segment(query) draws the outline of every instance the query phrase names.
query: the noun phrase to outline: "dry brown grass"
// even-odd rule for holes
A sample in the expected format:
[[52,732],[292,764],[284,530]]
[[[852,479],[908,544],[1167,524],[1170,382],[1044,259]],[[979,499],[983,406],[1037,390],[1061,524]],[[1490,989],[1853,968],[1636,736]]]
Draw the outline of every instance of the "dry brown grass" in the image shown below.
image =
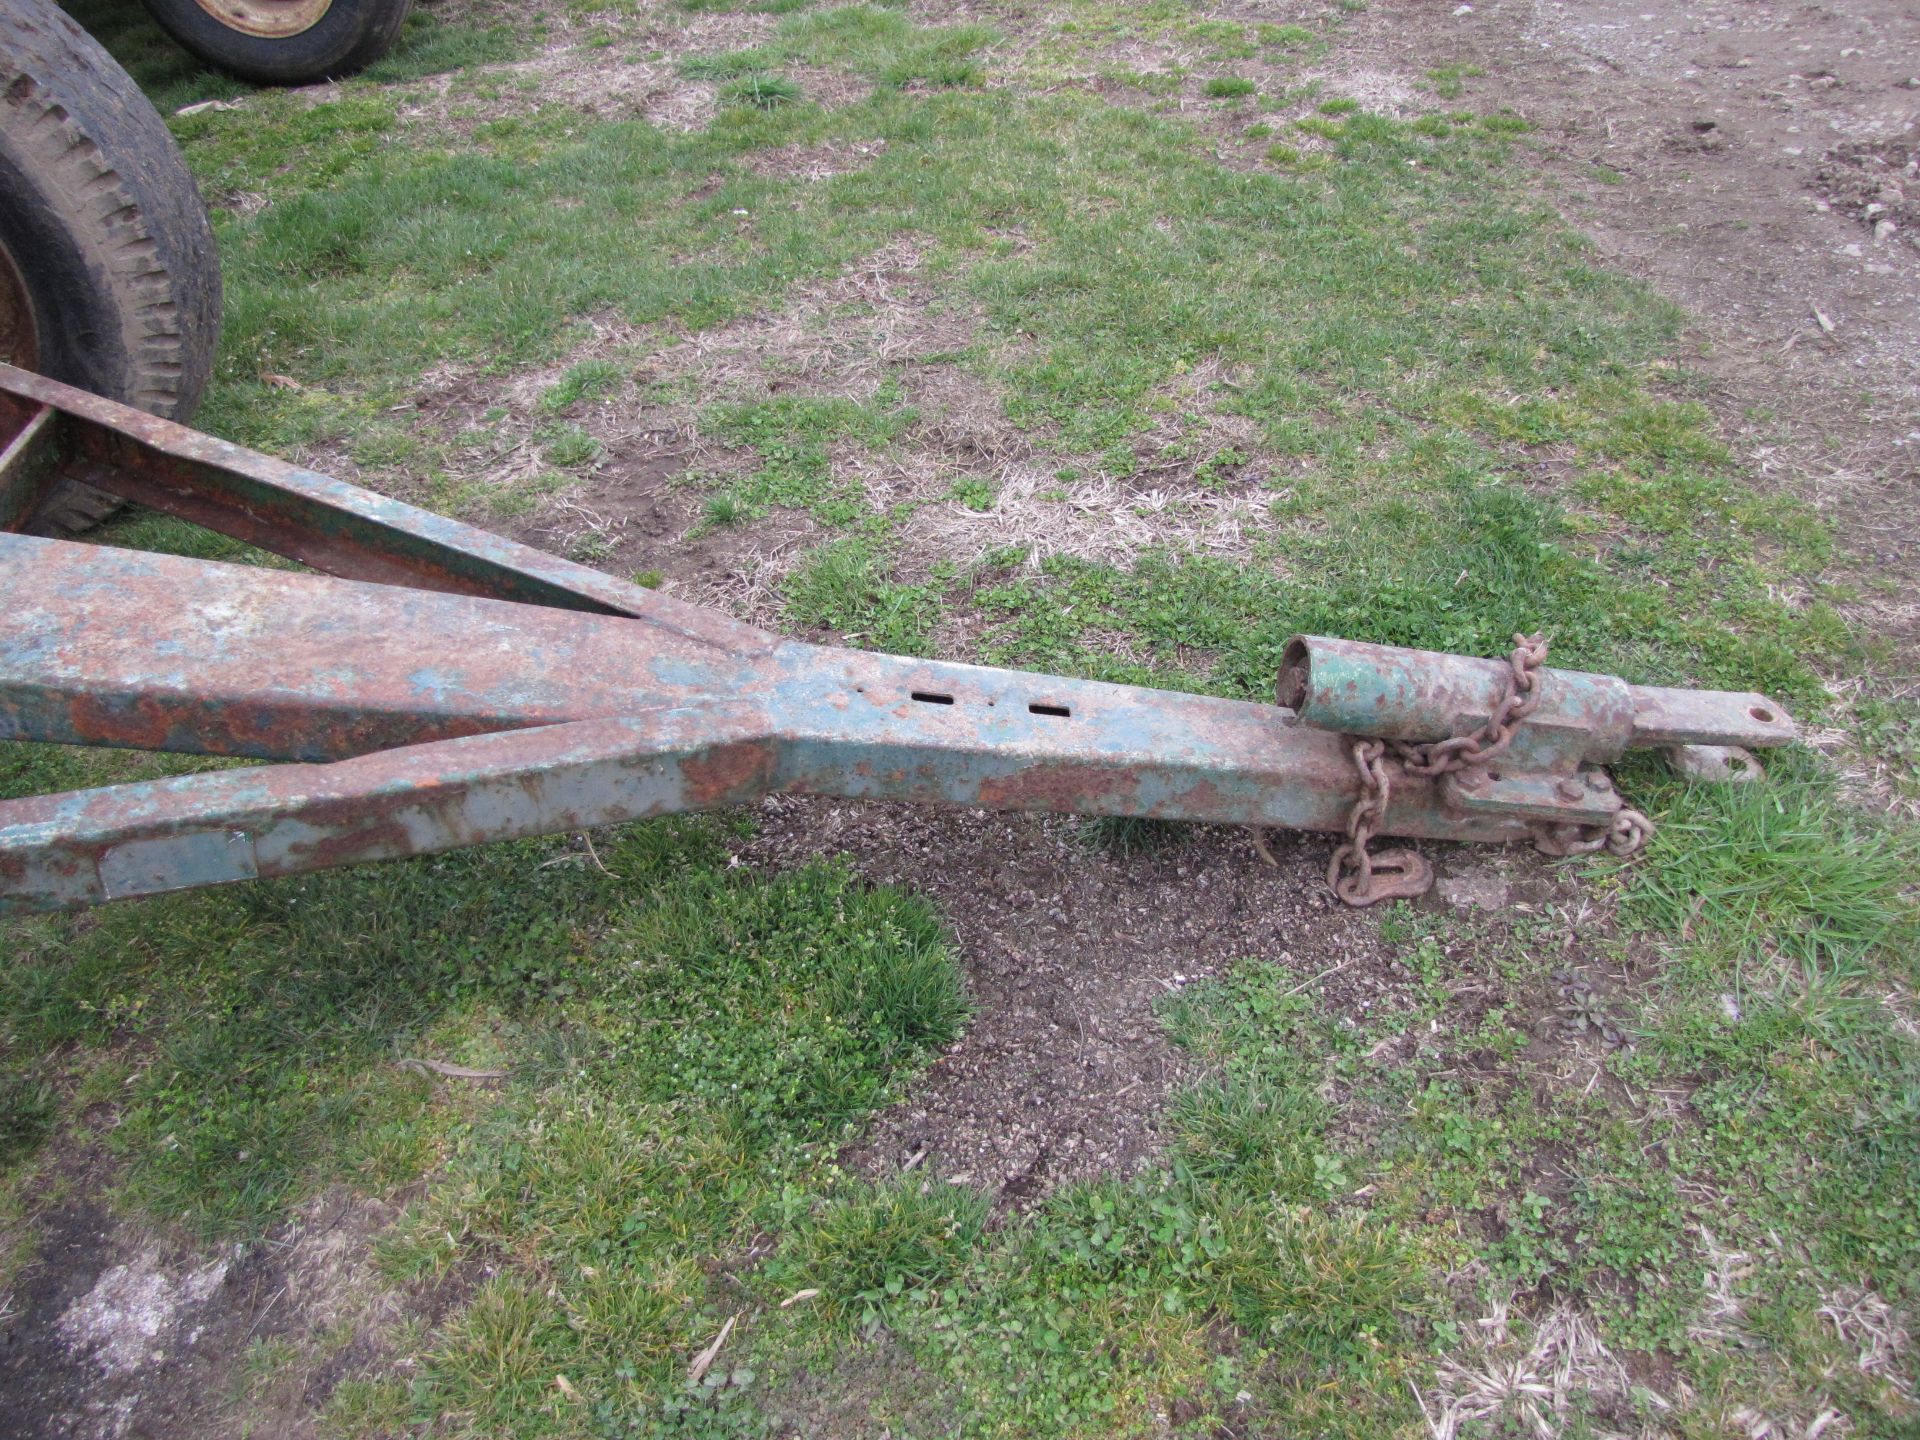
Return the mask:
[[[398,113],[406,125],[442,128],[461,135],[490,120],[531,115],[556,106],[597,119],[640,119],[662,128],[685,132],[702,129],[715,117],[719,86],[684,76],[679,68],[687,58],[753,48],[772,38],[780,17],[750,11],[691,14],[658,2],[643,12],[641,25],[614,29],[585,18],[554,14],[541,53],[529,59],[475,67],[464,72],[427,78]],[[830,110],[853,104],[871,94],[871,84],[840,71],[806,66],[784,67],[808,101]],[[318,98],[331,98],[336,87],[314,87]],[[612,45],[602,43],[609,34],[620,38]]]
[[[1572,1304],[1559,1304],[1537,1319],[1515,1329],[1509,1300],[1499,1300],[1483,1319],[1467,1347],[1439,1363],[1432,1393],[1416,1393],[1431,1440],[1455,1440],[1463,1434],[1483,1433],[1479,1422],[1496,1420],[1505,1426],[1497,1433],[1533,1435],[1548,1440],[1561,1434],[1575,1402],[1586,1400],[1602,1411],[1621,1405],[1634,1390],[1655,1409],[1669,1409],[1672,1401],[1632,1384],[1626,1368],[1603,1341],[1594,1320]],[[1595,1428],[1594,1436],[1615,1436],[1624,1433]]]

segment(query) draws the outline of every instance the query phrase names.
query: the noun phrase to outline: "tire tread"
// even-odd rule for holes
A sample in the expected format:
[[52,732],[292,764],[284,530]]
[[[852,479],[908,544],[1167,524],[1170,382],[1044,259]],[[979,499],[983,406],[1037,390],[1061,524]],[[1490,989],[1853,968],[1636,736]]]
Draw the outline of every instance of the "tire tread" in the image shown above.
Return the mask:
[[[101,269],[101,281],[117,295],[124,361],[111,379],[112,397],[173,420],[189,418],[210,376],[220,303],[218,261],[203,204],[164,124],[124,70],[49,0],[6,0],[0,7],[0,145],[41,192],[30,198],[50,212]],[[103,492],[75,484],[43,506],[39,524],[72,530],[97,523],[119,503]]]

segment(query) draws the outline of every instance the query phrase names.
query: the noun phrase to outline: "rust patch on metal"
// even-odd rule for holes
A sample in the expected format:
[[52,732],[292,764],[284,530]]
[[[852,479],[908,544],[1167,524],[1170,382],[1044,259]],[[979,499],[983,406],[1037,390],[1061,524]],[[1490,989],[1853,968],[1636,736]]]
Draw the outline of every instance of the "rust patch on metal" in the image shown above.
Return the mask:
[[716,808],[756,798],[768,792],[773,782],[777,760],[777,748],[765,739],[724,743],[687,757],[681,764],[689,807],[700,809]]
[[361,862],[410,855],[416,850],[404,825],[388,816],[365,814],[365,803],[348,800],[321,807],[304,819],[327,828],[329,833],[307,845],[289,845],[287,853],[295,871],[338,867]]
[[69,704],[69,718],[73,733],[82,744],[153,750],[167,750],[175,734],[178,716],[174,708],[150,697],[100,697],[85,695],[75,697]]
[[1112,770],[1057,763],[1032,766],[1007,776],[993,777],[980,782],[978,804],[990,809],[1086,812],[1141,813],[1127,802],[1137,796],[1140,781],[1136,774],[1115,774]]
[[210,706],[187,697],[166,699],[149,696],[76,696],[68,704],[68,717],[75,743],[121,748],[271,758],[291,758],[312,762],[350,758],[403,746],[520,728],[513,720],[454,715],[434,717],[404,713],[318,713],[310,708],[239,705]]

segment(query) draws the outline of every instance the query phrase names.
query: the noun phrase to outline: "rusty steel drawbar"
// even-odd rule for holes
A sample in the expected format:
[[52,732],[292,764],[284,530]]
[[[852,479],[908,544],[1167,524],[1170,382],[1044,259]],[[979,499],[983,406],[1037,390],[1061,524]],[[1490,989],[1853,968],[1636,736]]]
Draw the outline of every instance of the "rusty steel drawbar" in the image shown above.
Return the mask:
[[[1748,748],[1788,743],[1794,724],[1765,696],[1635,686],[1611,677],[1308,636],[1289,647],[1275,706],[804,644],[5,365],[0,368],[0,529],[0,608],[0,739],[173,751],[284,762],[0,803],[0,913],[50,910],[731,805],[776,792],[1345,832],[1363,867],[1372,834],[1488,842],[1531,840],[1556,853],[1603,844],[1629,812],[1602,767],[1633,747],[1662,747],[1698,773],[1759,775]],[[76,481],[197,523],[309,567],[265,570],[24,534],[56,487]]]

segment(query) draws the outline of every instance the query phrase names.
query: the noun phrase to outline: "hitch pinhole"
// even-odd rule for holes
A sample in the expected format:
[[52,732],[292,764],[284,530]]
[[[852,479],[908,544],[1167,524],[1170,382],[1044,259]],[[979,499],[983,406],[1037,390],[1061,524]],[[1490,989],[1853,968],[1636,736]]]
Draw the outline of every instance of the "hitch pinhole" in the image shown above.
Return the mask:
[[1755,706],[1750,708],[1748,712],[1751,718],[1761,723],[1771,723],[1775,718],[1774,712],[1764,707]]
[[1060,718],[1071,718],[1071,712],[1070,707],[1038,702],[1033,702],[1028,705],[1029,712],[1036,715]]
[[928,704],[952,706],[955,702],[954,695],[935,692],[913,691],[910,697],[915,701]]

